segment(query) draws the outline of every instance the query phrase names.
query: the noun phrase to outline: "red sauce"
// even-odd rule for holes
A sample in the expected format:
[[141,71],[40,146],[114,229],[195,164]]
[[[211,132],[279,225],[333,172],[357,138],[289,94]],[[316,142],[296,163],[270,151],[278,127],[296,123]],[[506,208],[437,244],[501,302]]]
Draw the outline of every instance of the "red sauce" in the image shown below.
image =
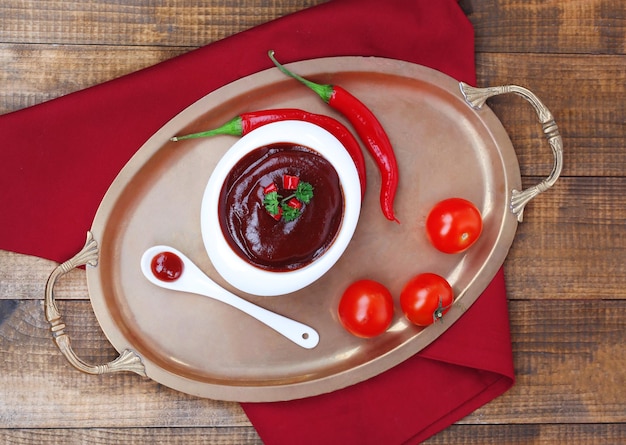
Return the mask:
[[183,263],[179,256],[171,252],[161,252],[153,257],[151,264],[151,270],[155,277],[162,281],[170,282],[178,279],[181,275],[183,271]]
[[[285,143],[272,145],[255,150],[240,160],[231,171],[221,191],[219,214],[221,228],[230,245],[238,255],[259,268],[275,271],[286,271],[298,269],[312,262],[326,251],[335,239],[341,223],[344,205],[342,189],[335,169],[327,160],[310,148]],[[264,188],[272,183],[277,184],[279,195],[288,196],[292,192],[281,189],[283,175],[293,175],[313,186],[314,194],[310,202],[303,205],[301,214],[293,221],[275,220],[263,206]]]

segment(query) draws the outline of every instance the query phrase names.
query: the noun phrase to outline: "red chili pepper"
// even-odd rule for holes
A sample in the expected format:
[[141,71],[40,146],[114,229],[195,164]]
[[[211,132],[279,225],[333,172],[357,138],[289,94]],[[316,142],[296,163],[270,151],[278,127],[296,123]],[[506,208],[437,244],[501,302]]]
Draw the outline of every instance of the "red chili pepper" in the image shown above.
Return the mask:
[[285,174],[284,176],[283,174],[283,188],[286,190],[296,190],[297,187],[299,182],[299,177],[297,176],[289,175]]
[[279,206],[278,208],[278,212],[275,214],[273,214],[268,211],[267,212],[269,215],[277,221],[278,221],[281,219],[283,212],[283,211],[282,207]]
[[274,184],[273,182],[265,187],[264,186],[263,192],[265,195],[269,193],[278,191],[278,188],[275,183]]
[[360,145],[348,128],[334,118],[297,109],[282,109],[265,110],[243,113],[217,128],[197,133],[172,137],[171,141],[207,137],[217,135],[224,135],[243,136],[254,130],[272,122],[288,120],[296,120],[309,122],[317,125],[325,129],[338,139],[344,146],[351,157],[358,172],[361,188],[362,199],[366,189],[366,169],[365,160]]
[[383,213],[387,219],[398,222],[394,214],[393,204],[399,180],[399,172],[393,148],[383,127],[371,110],[358,99],[340,86],[325,84],[317,84],[289,71],[274,58],[274,51],[269,51],[269,57],[281,72],[299,81],[311,89],[333,108],[338,111],[348,119],[376,162],[382,177],[382,184],[380,196],[380,202]]
[[298,210],[301,209],[303,203],[296,198],[294,197],[287,201],[287,204],[288,206]]

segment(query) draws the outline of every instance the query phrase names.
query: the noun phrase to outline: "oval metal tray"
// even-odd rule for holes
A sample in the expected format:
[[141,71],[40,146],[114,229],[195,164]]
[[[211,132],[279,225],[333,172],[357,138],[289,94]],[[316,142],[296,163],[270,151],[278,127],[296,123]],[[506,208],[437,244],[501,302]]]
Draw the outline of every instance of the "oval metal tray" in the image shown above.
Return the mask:
[[[303,290],[279,297],[241,296],[261,306],[310,325],[320,333],[320,344],[312,350],[303,349],[251,318],[219,302],[191,294],[177,293],[153,286],[142,275],[138,264],[144,249],[157,244],[169,244],[183,251],[220,285],[234,291],[216,273],[207,256],[200,232],[200,202],[212,168],[235,140],[232,135],[170,143],[170,136],[217,127],[241,112],[284,107],[295,107],[333,116],[346,122],[304,86],[272,69],[238,80],[204,97],[176,116],[146,142],[120,173],[102,201],[92,226],[93,242],[99,247],[97,265],[86,269],[91,302],[102,329],[117,350],[126,352],[112,368],[133,370],[179,391],[215,399],[243,401],[270,401],[294,399],[329,392],[367,379],[396,365],[428,345],[453,324],[480,295],[504,261],[515,234],[519,217],[511,209],[511,198],[521,186],[518,161],[510,141],[498,118],[483,104],[486,97],[508,91],[467,91],[481,93],[471,107],[457,81],[437,71],[405,62],[377,58],[343,57],[311,60],[289,65],[294,71],[318,82],[342,85],[369,106],[384,125],[395,148],[401,175],[395,206],[400,225],[384,219],[379,206],[380,177],[370,157],[366,153],[368,181],[361,217],[354,237],[343,257],[326,276]],[[385,284],[396,298],[396,314],[390,330],[379,337],[367,340],[351,336],[341,326],[335,313],[339,299],[347,284],[365,276]],[[484,231],[478,242],[464,254],[448,255],[436,251],[427,240],[424,228],[427,212],[438,200],[458,195],[474,202],[484,215]],[[424,329],[409,324],[402,315],[397,301],[401,288],[410,277],[421,272],[435,272],[449,279],[457,297],[445,321]],[[99,373],[95,366],[86,372]]]

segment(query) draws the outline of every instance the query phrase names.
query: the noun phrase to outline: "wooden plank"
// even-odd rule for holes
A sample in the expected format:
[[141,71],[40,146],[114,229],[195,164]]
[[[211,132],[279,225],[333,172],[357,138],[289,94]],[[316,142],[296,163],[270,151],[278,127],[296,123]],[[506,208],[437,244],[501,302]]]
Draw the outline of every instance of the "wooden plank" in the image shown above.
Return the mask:
[[[0,300],[10,300],[43,299],[44,295],[46,282],[50,274],[58,264],[52,261],[27,255],[23,255],[12,252],[0,250]],[[59,279],[55,287],[55,295],[60,299],[84,299],[89,298],[84,269],[74,269]]]
[[47,444],[82,445],[86,444],[99,445],[134,445],[156,444],[181,445],[262,445],[263,443],[256,432],[252,427],[211,427],[207,428],[105,428],[83,429],[78,428],[68,429],[0,429],[0,442],[13,445],[36,445]]
[[453,425],[423,443],[423,445],[447,445],[452,444],[475,445],[526,445],[530,444],[541,445],[550,445],[567,443],[580,445],[601,443],[608,444],[618,444],[626,442],[626,424],[564,424],[555,425],[547,424],[508,425]]
[[[3,4],[3,26],[0,30],[0,41],[71,44],[200,46],[283,15],[325,2],[321,0],[278,2],[265,2],[261,0],[230,2],[226,5],[222,2],[191,3],[180,0],[169,2],[166,8],[145,0],[137,0],[131,4],[115,2],[96,2],[68,4],[59,0],[6,0]],[[572,2],[553,2],[518,0],[482,0],[471,2],[473,11],[470,18],[475,30],[477,51],[482,52],[525,52],[599,54],[624,54],[626,46],[625,3],[608,0],[592,0]]]
[[147,0],[136,0],[132,2],[93,1],[68,3],[62,0],[4,0],[2,6],[3,25],[0,29],[0,41],[16,43],[26,42],[35,43],[120,45],[201,46],[284,15],[327,1],[323,0],[308,0],[281,2],[269,2],[261,0],[235,1],[230,2],[216,1],[190,2],[183,0],[173,0],[164,5]]
[[[626,299],[626,288],[622,285],[626,280],[626,239],[622,236],[626,220],[626,177],[595,178],[577,177],[564,177],[551,189],[537,197],[528,204],[523,221],[519,226],[510,252],[505,262],[505,269],[509,296],[511,300],[574,299],[604,298],[613,299]],[[57,264],[50,261],[0,250],[0,299],[43,299],[46,279]],[[55,293],[62,299],[85,299],[88,295],[84,270],[75,270],[62,278],[58,283]],[[542,178],[523,178],[526,186],[537,183]]]
[[[588,423],[623,423],[626,410],[626,357],[623,352],[626,336],[626,301],[546,301],[511,301],[510,306],[512,336],[517,383],[510,391],[462,420],[463,424]],[[42,302],[3,300],[0,305],[3,320],[0,325],[0,350],[3,360],[0,376],[0,426],[7,428],[54,428],[151,427],[174,426],[184,427],[247,426],[249,422],[238,404],[196,398],[166,388],[150,380],[131,374],[96,376],[85,375],[71,368],[53,344],[43,314]],[[61,308],[77,353],[88,362],[105,363],[117,355],[102,333],[87,301],[62,302]]]
[[477,49],[482,52],[540,53],[611,54],[624,54],[626,50],[626,3],[612,0],[554,1],[530,0],[472,0],[473,12],[469,17],[475,29]]
[[12,86],[0,92],[0,113],[7,113],[46,101],[98,84],[147,67],[191,50],[184,47],[150,48],[94,46],[93,47],[19,44],[0,44],[0,65],[4,68],[0,73],[0,84]]
[[[564,176],[624,176],[625,153],[622,142],[626,139],[626,73],[623,68],[626,64],[625,56],[528,55],[499,53],[495,54],[476,54],[478,83],[480,87],[514,84],[526,87],[535,93],[551,111],[562,135],[564,148]],[[523,175],[541,176],[550,172],[552,156],[533,109],[521,98],[511,95],[493,98],[488,103],[504,125],[516,149]]]
[[[511,250],[505,262],[505,270],[510,299],[554,300],[577,299],[626,299],[626,290],[624,286],[626,279],[626,241],[622,235],[626,222],[626,198],[622,191],[626,186],[626,178],[601,178],[570,177],[562,179],[552,188],[529,203],[524,215],[524,221],[519,225]],[[536,184],[540,178],[525,178],[526,185]]]
[[515,386],[508,392],[464,419],[462,423],[508,423],[512,424],[559,423],[606,423],[626,421],[626,374],[622,371],[626,365],[626,355],[623,348],[626,343],[626,301],[592,300],[571,301],[546,299],[538,301],[512,301],[509,305],[511,332],[516,380]]
[[[512,83],[527,87],[540,97],[554,115],[563,137],[565,162],[563,175],[590,176],[622,176],[626,157],[622,144],[626,136],[626,72],[622,69],[626,64],[626,56],[590,56],[581,58],[569,55],[556,56],[503,54],[477,54],[478,86],[492,86]],[[81,46],[17,45],[0,44],[0,63],[4,68],[0,74],[0,83],[11,85],[11,89],[0,90],[0,113],[10,112],[91,86],[152,65],[190,50],[190,48]],[[522,99],[515,96],[502,96],[489,101],[490,106],[501,120],[516,148],[523,175],[538,176],[549,173],[552,164],[551,153],[532,108]],[[570,87],[563,90],[563,78]]]
[[[204,445],[208,443],[222,445],[261,445],[262,442],[252,427],[231,428],[227,426],[217,428],[105,428],[83,429],[30,429],[0,430],[0,442],[15,445],[39,445],[43,443],[62,443],[66,445],[82,445],[86,443],[101,445],[165,443],[172,445],[182,444],[189,445]],[[614,444],[626,442],[626,424],[562,424],[558,425],[542,424],[531,424],[527,425],[453,425],[423,443],[425,445],[446,445],[453,444],[476,445],[529,445],[551,445],[565,442],[578,445],[603,443]]]

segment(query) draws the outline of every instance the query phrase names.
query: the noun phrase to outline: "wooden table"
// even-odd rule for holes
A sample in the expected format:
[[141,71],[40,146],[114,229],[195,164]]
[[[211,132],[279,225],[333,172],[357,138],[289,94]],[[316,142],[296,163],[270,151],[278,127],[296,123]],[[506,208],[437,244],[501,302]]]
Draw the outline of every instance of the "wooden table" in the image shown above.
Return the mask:
[[[429,444],[626,443],[626,42],[626,3],[622,0],[542,1],[514,0],[473,0],[470,18],[475,27],[478,86],[514,83],[531,88],[553,112],[564,139],[565,168],[557,186],[530,203],[505,265],[517,383],[510,391],[429,440]],[[0,443],[184,443],[259,444],[260,440],[238,404],[193,398],[130,374],[93,377],[72,370],[53,344],[42,312],[44,283],[55,263],[2,251],[0,260]],[[142,68],[323,0],[204,2],[177,0],[167,2],[83,0],[2,0],[0,8],[0,114],[11,112]],[[517,147],[524,182],[527,186],[548,175],[552,160],[533,112],[521,98],[503,97],[490,102]],[[104,363],[116,355],[99,328],[88,301],[84,272],[74,271],[59,284],[57,293],[77,351],[87,360]]]

